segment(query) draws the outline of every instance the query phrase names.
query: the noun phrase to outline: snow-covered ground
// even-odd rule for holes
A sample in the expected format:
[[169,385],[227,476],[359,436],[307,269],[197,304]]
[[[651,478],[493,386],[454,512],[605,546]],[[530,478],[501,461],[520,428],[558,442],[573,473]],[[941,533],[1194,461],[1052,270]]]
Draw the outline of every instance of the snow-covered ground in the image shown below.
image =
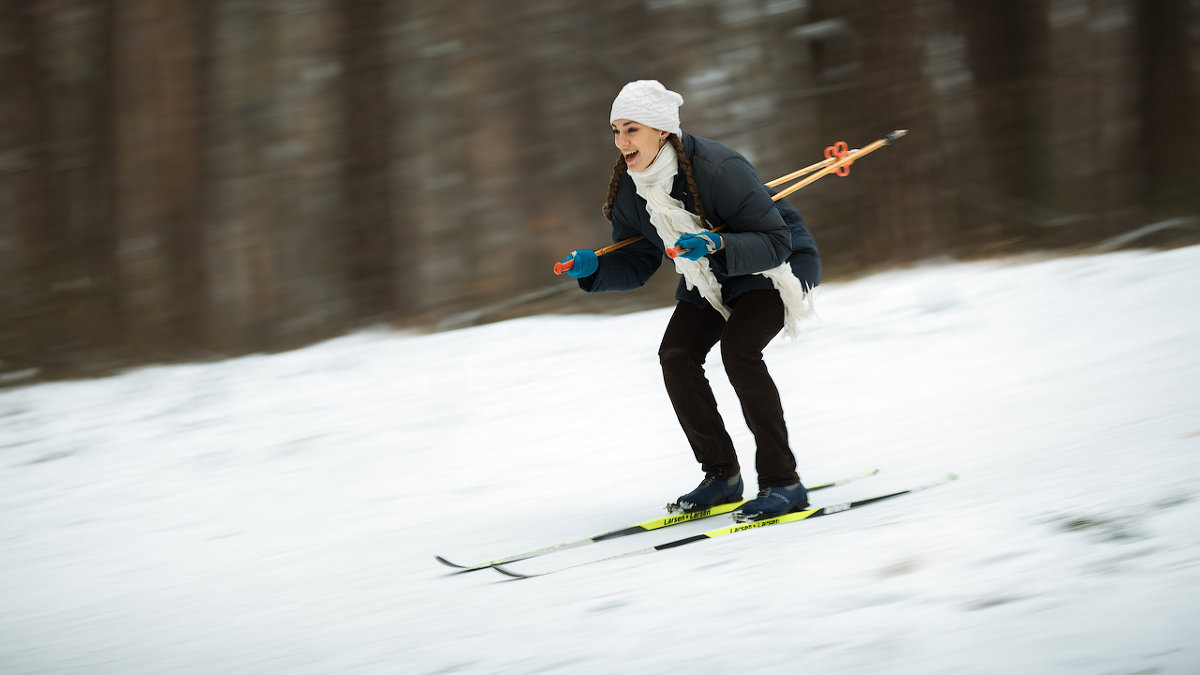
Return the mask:
[[[880,475],[814,495],[814,503],[834,503],[957,473],[959,481],[836,516],[762,529],[527,580],[509,580],[490,570],[452,575],[433,555],[474,563],[650,519],[700,478],[662,391],[655,352],[669,309],[618,316],[535,317],[434,335],[367,332],[290,353],[207,364],[149,368],[102,380],[39,385],[0,391],[0,673],[13,674],[648,673],[1198,673],[1200,665],[1200,246],[1164,252],[928,266],[825,286],[803,338],[773,343],[766,356],[783,392],[802,476],[811,483],[879,467]],[[723,525],[720,517],[513,564],[532,572],[656,544]],[[714,353],[712,376],[746,467],[752,467],[753,445]]]

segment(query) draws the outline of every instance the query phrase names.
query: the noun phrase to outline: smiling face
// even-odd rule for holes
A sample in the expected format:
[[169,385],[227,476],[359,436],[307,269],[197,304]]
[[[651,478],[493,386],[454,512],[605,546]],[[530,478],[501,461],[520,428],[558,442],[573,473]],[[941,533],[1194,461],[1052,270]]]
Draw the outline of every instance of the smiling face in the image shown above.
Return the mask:
[[625,159],[627,170],[631,172],[637,172],[645,170],[654,160],[662,146],[667,142],[668,132],[659,130],[627,119],[617,119],[612,122],[612,130],[616,147],[621,151]]

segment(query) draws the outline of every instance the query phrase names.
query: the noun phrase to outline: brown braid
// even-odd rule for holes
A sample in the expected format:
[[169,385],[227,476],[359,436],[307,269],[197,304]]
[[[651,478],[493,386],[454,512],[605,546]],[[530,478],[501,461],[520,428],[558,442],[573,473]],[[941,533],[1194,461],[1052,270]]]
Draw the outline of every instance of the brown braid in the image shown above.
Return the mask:
[[[668,139],[676,153],[679,166],[683,172],[698,215],[703,228],[708,229],[706,216],[690,161],[686,155],[680,137],[676,134],[669,134]],[[613,218],[611,214],[622,176],[626,173],[626,164],[623,156],[619,156],[613,172],[607,197],[602,207],[602,212],[606,220],[611,223]]]
[[611,214],[622,176],[626,173],[626,163],[623,155],[619,155],[612,176],[607,197],[602,207],[602,213],[606,220],[611,223],[613,219]]
[[696,181],[692,165],[685,153],[680,137],[672,133],[668,138],[676,153],[679,165],[684,174],[688,188],[693,200],[697,214],[700,219],[701,228],[709,229],[705,212]]

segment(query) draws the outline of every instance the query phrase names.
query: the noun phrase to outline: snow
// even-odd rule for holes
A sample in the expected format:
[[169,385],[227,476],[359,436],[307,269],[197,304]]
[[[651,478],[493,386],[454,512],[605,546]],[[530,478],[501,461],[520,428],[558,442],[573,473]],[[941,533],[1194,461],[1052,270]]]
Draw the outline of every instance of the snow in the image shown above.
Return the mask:
[[[527,580],[509,580],[490,570],[454,575],[432,556],[474,563],[648,520],[700,478],[662,390],[655,353],[669,309],[618,316],[540,316],[433,335],[368,331],[289,353],[203,364],[145,368],[107,379],[35,385],[0,391],[0,672],[9,674],[306,673],[1191,673],[1200,672],[1200,354],[1200,246],[1169,251],[929,265],[821,287],[816,319],[798,340],[773,342],[766,357],[783,393],[802,476],[811,483],[878,468],[879,475],[814,495],[814,503],[834,503],[926,482],[953,470],[957,482],[831,517],[755,530]],[[515,570],[538,571],[657,544],[728,524],[724,516],[512,564]],[[714,353],[710,373],[745,465],[751,468],[753,444]]]

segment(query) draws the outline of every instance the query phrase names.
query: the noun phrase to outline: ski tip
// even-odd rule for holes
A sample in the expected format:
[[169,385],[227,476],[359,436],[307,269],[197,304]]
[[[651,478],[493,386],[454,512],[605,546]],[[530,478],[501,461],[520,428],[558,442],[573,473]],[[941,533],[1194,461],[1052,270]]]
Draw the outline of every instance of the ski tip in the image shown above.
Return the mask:
[[439,562],[446,566],[458,569],[466,569],[466,566],[454,563],[446,559],[439,555],[435,555],[435,559]]
[[495,565],[490,568],[496,571],[511,578],[520,579],[530,578],[530,577],[538,575],[528,574],[524,574],[510,570],[500,565]]
[[460,574],[481,571],[479,570],[487,569],[493,565],[487,564],[482,564],[471,566],[458,564],[450,561],[440,556],[435,556],[435,559],[439,562],[453,569],[453,574]]
[[436,555],[435,559],[439,562],[459,572],[470,572],[485,569],[488,565],[480,565],[470,566],[458,564],[450,561],[440,555]]

